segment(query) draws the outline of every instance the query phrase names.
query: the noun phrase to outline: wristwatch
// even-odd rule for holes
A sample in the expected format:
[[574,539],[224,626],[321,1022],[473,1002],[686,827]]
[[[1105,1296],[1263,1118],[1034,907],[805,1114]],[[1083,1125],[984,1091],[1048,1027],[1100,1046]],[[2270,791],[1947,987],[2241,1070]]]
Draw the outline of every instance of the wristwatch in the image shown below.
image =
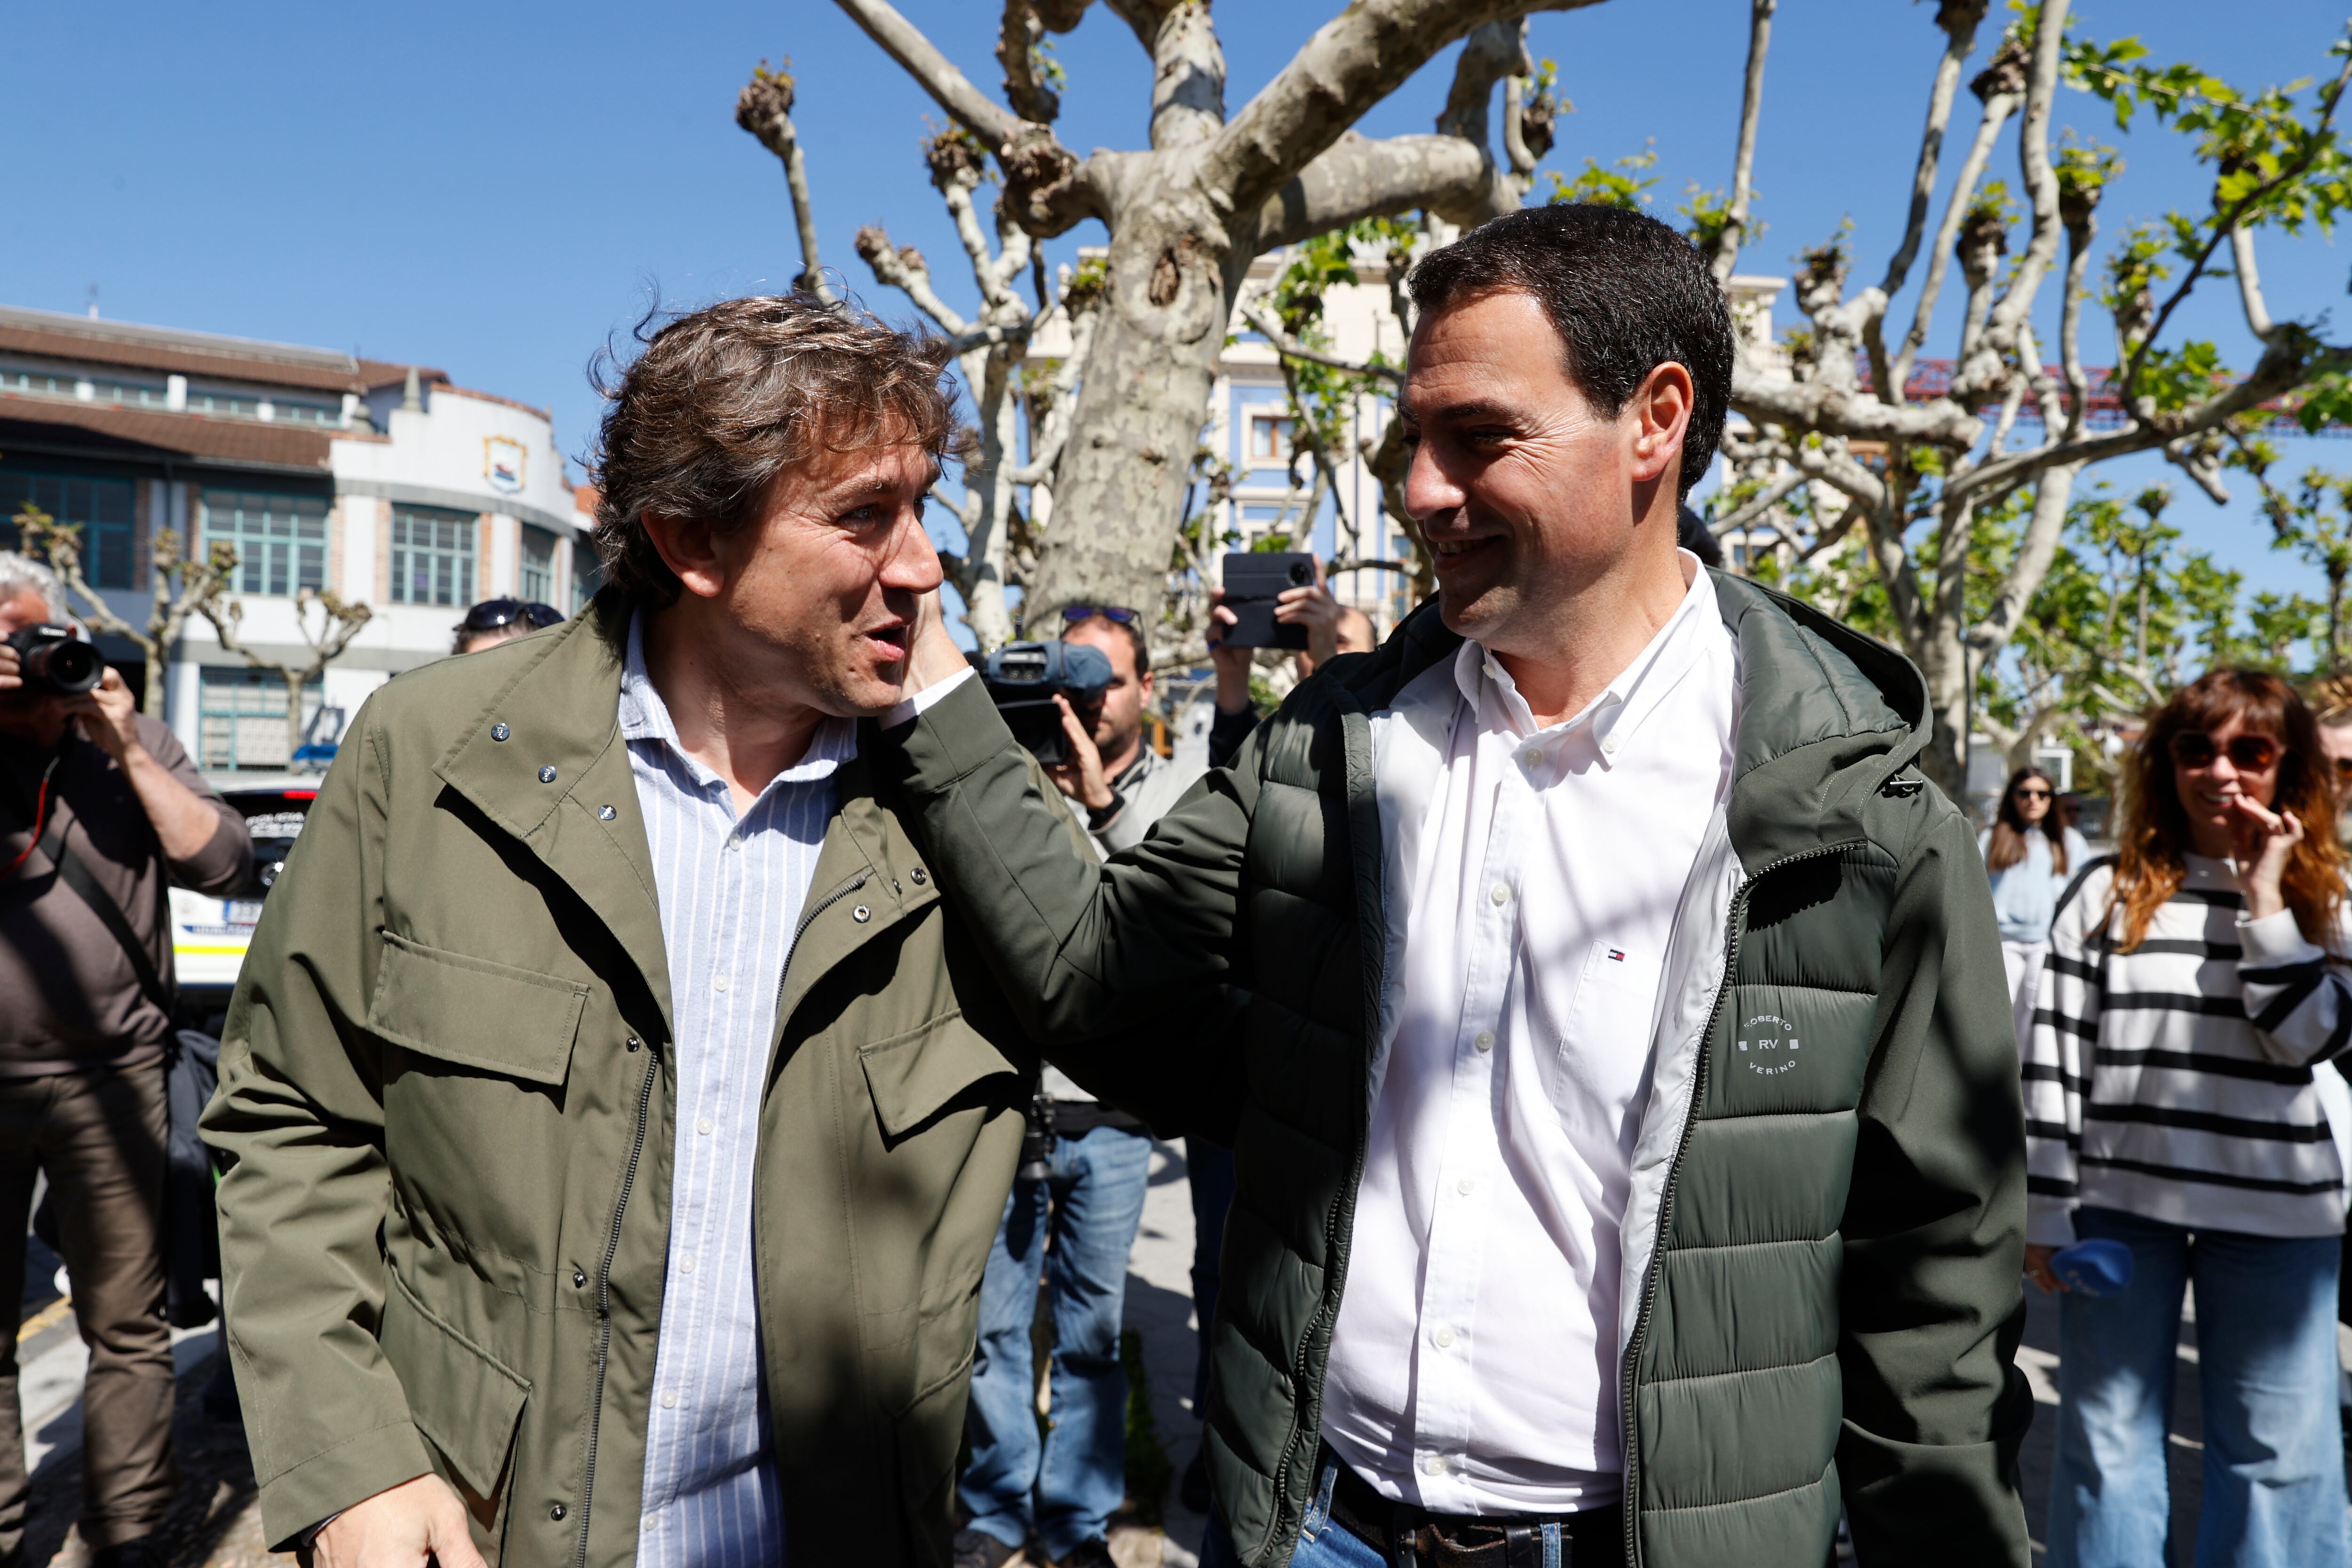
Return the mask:
[[1109,802],[1101,808],[1088,808],[1087,818],[1090,831],[1100,832],[1118,817],[1127,803],[1124,796],[1114,785]]

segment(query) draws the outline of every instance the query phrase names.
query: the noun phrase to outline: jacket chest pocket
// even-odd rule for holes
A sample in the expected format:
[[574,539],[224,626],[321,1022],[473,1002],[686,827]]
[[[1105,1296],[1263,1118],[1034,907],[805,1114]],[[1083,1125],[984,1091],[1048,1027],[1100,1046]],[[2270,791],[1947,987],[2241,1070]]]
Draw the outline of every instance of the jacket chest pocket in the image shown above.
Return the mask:
[[386,1147],[403,1198],[436,1227],[541,1267],[558,1243],[570,1142],[565,1124],[566,1079],[590,989],[584,984],[433,948],[388,931],[366,1026],[386,1047],[383,1068]]

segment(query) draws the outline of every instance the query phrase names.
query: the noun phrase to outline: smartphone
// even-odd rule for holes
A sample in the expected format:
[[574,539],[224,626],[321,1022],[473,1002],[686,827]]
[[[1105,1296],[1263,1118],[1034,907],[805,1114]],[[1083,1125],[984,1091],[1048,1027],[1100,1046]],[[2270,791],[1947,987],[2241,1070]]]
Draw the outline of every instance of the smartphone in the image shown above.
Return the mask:
[[1308,646],[1307,626],[1299,623],[1280,623],[1274,619],[1279,595],[1289,588],[1312,586],[1316,582],[1314,558],[1307,552],[1229,552],[1223,557],[1223,605],[1234,612],[1237,621],[1220,639],[1229,647],[1304,649]]

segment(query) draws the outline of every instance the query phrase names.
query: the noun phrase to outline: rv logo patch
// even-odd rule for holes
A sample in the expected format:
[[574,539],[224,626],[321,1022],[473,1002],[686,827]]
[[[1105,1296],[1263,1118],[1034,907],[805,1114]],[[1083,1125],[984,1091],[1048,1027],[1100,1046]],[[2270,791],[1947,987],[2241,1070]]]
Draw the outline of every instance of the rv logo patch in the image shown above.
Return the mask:
[[1792,1069],[1797,1062],[1800,1041],[1792,1023],[1777,1016],[1766,1015],[1748,1019],[1738,1032],[1737,1049],[1750,1070],[1760,1076],[1778,1076]]

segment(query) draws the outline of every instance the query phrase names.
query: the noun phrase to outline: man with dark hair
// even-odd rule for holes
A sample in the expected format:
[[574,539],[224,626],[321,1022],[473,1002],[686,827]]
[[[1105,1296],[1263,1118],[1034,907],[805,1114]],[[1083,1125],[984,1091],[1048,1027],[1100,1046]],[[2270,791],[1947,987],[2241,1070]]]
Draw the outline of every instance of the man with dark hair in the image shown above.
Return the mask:
[[[1440,592],[1375,653],[1330,661],[1136,847],[1100,867],[1058,842],[1007,733],[928,609],[908,678],[929,705],[879,742],[941,881],[988,945],[1002,984],[1041,1040],[1092,1038],[1133,1018],[1197,1016],[1197,1038],[1137,1089],[1136,1108],[1234,1142],[1239,1181],[1225,1234],[1206,1437],[1217,1519],[1202,1560],[1265,1568],[1447,1563],[1819,1564],[1846,1511],[1864,1561],[2024,1568],[2030,1556],[2014,1464],[2032,1402],[2011,1362],[2022,1318],[2023,1127],[1998,933],[1969,823],[1913,766],[1928,735],[1923,679],[1886,647],[1675,548],[1678,501],[1707,469],[1726,416],[1734,347],[1727,310],[1702,257],[1672,229],[1634,213],[1570,205],[1500,217],[1425,259],[1411,281],[1420,312],[1399,409],[1413,452],[1404,498],[1433,549]],[[1217,986],[1249,998],[1237,1030],[1202,1000]]]
[[611,579],[588,613],[552,631],[410,672],[375,693],[352,726],[264,917],[230,1012],[206,1137],[231,1163],[218,1193],[233,1352],[268,1535],[334,1564],[944,1564],[981,1274],[1012,1179],[1036,1059],[867,762],[875,721],[898,706],[917,605],[941,580],[921,508],[955,434],[945,349],[800,296],[730,300],[663,325],[618,380],[602,427],[597,544]]

